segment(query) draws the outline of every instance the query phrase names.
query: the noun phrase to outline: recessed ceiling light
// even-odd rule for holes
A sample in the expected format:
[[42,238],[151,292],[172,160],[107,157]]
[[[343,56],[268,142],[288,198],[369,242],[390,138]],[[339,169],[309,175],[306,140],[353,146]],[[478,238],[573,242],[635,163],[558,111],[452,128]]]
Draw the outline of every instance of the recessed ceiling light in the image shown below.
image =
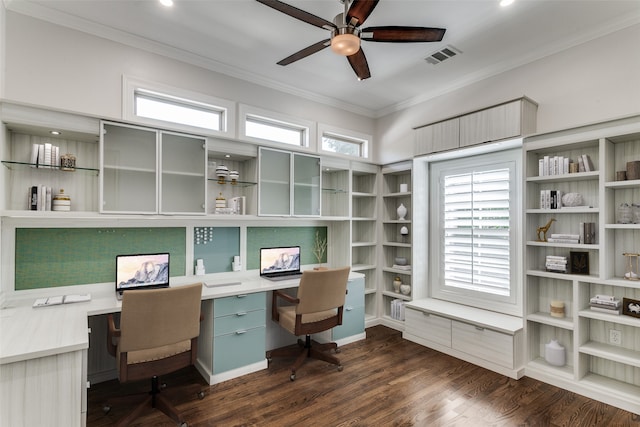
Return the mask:
[[226,154],[225,157],[225,158],[229,158],[232,156],[230,154]]
[[511,5],[514,1],[515,0],[501,0],[499,5],[503,7]]
[[61,135],[61,133],[62,132],[53,130],[49,132],[51,133],[49,134],[54,135]]
[[170,7],[173,6],[173,0],[159,0],[160,4],[166,7]]

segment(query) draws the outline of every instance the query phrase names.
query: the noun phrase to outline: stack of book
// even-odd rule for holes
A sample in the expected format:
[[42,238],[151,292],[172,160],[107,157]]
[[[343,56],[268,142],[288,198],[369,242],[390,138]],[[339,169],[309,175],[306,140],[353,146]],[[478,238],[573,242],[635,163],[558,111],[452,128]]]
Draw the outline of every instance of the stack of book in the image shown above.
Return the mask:
[[35,185],[28,187],[28,210],[48,211],[52,210],[52,191],[51,187],[45,186]]
[[596,224],[593,222],[581,222],[579,225],[580,238],[580,242],[586,244],[596,244]]
[[391,307],[390,315],[392,319],[396,320],[405,321],[405,301],[399,299],[395,299],[390,302]]
[[50,143],[46,143],[42,144],[32,144],[32,147],[30,163],[32,167],[43,168],[59,167],[60,163],[60,151],[58,146],[55,146]]
[[562,198],[563,192],[559,190],[540,190],[540,209],[558,209],[562,208]]
[[594,311],[604,312],[609,314],[620,315],[621,304],[620,300],[612,296],[606,295],[596,295],[590,299],[590,309]]
[[550,243],[576,243],[574,244],[580,243],[580,234],[570,234],[552,233],[548,239],[546,240]]
[[558,256],[548,255],[546,257],[545,266],[547,271],[552,272],[563,273],[567,273],[567,257],[562,256]]
[[409,271],[411,270],[412,266],[410,265],[405,265],[393,264],[392,267],[394,269]]

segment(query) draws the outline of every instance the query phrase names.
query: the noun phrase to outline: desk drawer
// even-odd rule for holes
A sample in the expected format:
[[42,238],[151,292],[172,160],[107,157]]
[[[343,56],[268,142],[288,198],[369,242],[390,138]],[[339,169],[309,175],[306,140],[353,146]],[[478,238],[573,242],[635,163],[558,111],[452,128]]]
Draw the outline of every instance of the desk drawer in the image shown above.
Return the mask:
[[452,321],[452,347],[458,350],[493,363],[512,369],[514,357],[513,348],[513,336],[488,329],[456,321]]
[[258,293],[254,293],[227,297],[214,299],[214,317],[220,317],[238,313],[239,312],[246,312],[258,310],[266,310],[266,292],[260,292]]
[[217,336],[234,332],[246,330],[261,326],[265,326],[266,320],[266,312],[263,308],[262,310],[257,310],[246,312],[242,311],[222,317],[216,317],[214,320],[214,336]]
[[424,339],[447,347],[451,347],[452,341],[452,320],[429,313],[407,308],[405,311],[405,332],[419,337]]
[[256,328],[251,329],[241,332],[235,332],[215,337],[213,341],[213,370],[214,374],[223,372],[238,368],[265,360],[266,334],[266,326],[261,326]]

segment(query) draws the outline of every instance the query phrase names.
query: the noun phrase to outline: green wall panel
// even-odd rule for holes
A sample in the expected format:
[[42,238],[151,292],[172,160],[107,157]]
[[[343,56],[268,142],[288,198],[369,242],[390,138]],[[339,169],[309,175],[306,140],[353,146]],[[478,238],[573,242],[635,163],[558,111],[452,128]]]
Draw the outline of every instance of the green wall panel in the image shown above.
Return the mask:
[[167,252],[171,253],[170,264],[171,276],[183,276],[185,271],[186,228],[182,227],[173,228],[16,228],[15,269],[15,289],[19,290],[93,283],[113,282],[115,275],[115,256],[121,254]]
[[195,227],[194,232],[194,265],[189,273],[193,273],[195,268],[195,260],[199,259],[203,259],[206,274],[232,271],[232,266],[233,256],[240,255],[240,227]]
[[[316,231],[319,231],[321,238],[327,238],[327,227],[247,227],[247,270],[259,269],[259,249],[265,247],[294,246],[301,246],[301,264],[317,264],[317,260],[313,254],[313,248],[315,240]],[[326,262],[326,252],[323,258],[323,263]]]

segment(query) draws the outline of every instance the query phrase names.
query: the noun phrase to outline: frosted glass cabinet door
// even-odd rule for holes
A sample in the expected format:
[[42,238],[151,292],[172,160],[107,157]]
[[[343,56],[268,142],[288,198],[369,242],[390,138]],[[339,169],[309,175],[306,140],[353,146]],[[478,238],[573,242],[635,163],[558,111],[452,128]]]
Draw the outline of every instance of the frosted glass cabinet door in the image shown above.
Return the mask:
[[204,138],[163,132],[161,136],[161,191],[160,195],[161,205],[161,213],[182,213],[205,214],[207,209],[205,200],[206,192],[206,142]]
[[291,215],[291,153],[284,151],[260,148],[259,153],[259,215],[268,215],[287,216]]
[[320,159],[315,156],[310,156],[298,154],[294,154],[294,175],[293,179],[294,189],[294,215],[303,216],[319,216],[321,211],[320,207],[321,199],[321,176]]
[[150,213],[157,213],[157,132],[153,130],[118,124],[103,123],[101,138],[101,161],[102,173],[100,174],[101,212]]

